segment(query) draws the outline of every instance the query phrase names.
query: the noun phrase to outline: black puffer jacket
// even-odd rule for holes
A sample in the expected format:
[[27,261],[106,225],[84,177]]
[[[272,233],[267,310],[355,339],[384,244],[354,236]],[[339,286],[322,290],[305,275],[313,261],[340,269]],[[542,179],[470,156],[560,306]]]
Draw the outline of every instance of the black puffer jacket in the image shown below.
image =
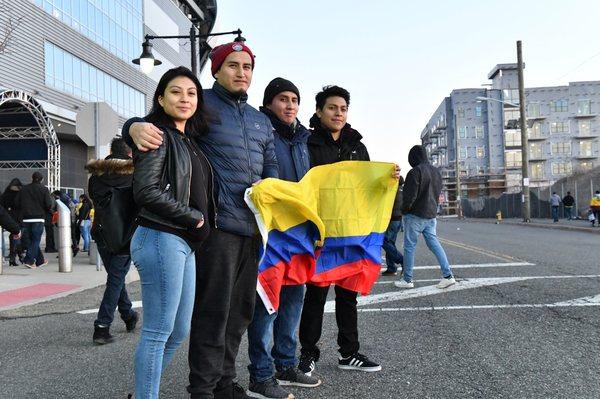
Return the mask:
[[0,199],[0,203],[8,212],[12,219],[18,223],[22,221],[20,209],[15,206],[15,200],[17,195],[23,186],[21,182],[18,178],[14,178],[9,184]]
[[370,160],[367,149],[361,141],[362,135],[348,124],[344,126],[338,140],[334,141],[330,132],[323,128],[316,114],[310,119],[310,125],[314,129],[308,140],[308,145],[311,163],[311,167],[349,160],[368,161]]
[[418,145],[411,148],[408,156],[410,165],[413,167],[408,173],[403,188],[403,201],[402,210],[403,214],[412,214],[422,218],[431,219],[436,217],[437,208],[439,196],[442,188],[442,178],[439,170],[429,163],[427,158],[427,154],[423,146]]
[[139,216],[156,223],[175,229],[194,229],[198,224],[200,220],[204,220],[204,215],[198,210],[189,207],[191,177],[192,171],[191,160],[188,148],[184,140],[189,140],[184,135],[169,127],[160,127],[163,131],[163,143],[158,149],[146,152],[141,152],[134,147],[134,155],[133,192],[135,201],[140,208]]
[[1,227],[7,230],[11,233],[13,234],[17,234],[20,232],[20,228],[16,221],[12,218],[6,209],[1,205],[0,206],[0,227]]

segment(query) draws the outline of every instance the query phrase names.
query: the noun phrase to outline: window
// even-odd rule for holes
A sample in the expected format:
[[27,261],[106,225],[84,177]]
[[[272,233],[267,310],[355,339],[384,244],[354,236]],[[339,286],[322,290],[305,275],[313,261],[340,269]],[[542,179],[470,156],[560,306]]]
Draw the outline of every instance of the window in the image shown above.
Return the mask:
[[572,172],[572,165],[570,161],[568,162],[553,162],[552,165],[552,174],[555,175],[560,175],[571,174]]
[[538,163],[531,165],[531,178],[534,179],[543,179],[544,177],[544,172],[543,168],[544,164],[542,163]]
[[582,156],[592,156],[592,141],[580,141],[579,144],[580,149],[579,150],[579,155]]
[[145,113],[145,95],[111,76],[49,42],[45,42],[44,48],[45,76],[45,84],[55,89],[72,95],[87,101],[105,101],[117,112],[123,116],[141,115]]
[[512,108],[514,109],[505,109],[504,112],[504,128],[507,129],[518,129],[520,125],[520,113],[518,109]]
[[462,159],[466,159],[467,157],[467,147],[460,147],[459,150],[459,158]]
[[86,36],[128,63],[139,55],[140,46],[143,41],[143,6],[141,2],[125,0],[118,1],[96,0],[36,0],[36,4],[49,14],[59,19],[64,23]]
[[506,130],[505,133],[505,146],[510,147],[521,146],[521,135],[519,130]]
[[483,147],[477,147],[476,150],[476,154],[477,158],[484,158],[485,156],[485,148]]
[[577,110],[578,115],[590,115],[591,113],[591,100],[578,100],[578,112]]
[[484,137],[484,131],[483,126],[476,126],[475,129],[475,138],[478,139],[483,139]]
[[557,143],[552,143],[552,154],[555,155],[571,155],[571,143],[569,142],[559,142]]
[[568,101],[563,99],[563,100],[550,101],[550,111],[553,112],[567,112],[568,110]]
[[460,107],[457,110],[457,114],[459,118],[464,118],[465,116],[465,112],[464,108]]
[[518,89],[506,89],[504,90],[503,91],[503,101],[508,102],[512,104],[517,105],[519,104],[519,94]]
[[542,124],[538,122],[534,122],[531,128],[528,128],[528,134],[529,138],[543,138],[542,128]]
[[475,116],[477,117],[481,117],[482,115],[482,107],[480,106],[476,106],[475,109]]
[[593,167],[593,162],[589,161],[584,161],[586,162],[581,162],[579,165],[579,169],[582,171],[588,171],[592,169]]
[[459,138],[464,139],[468,138],[467,137],[467,128],[466,126],[463,126],[459,127]]
[[541,115],[540,110],[540,103],[536,103],[532,102],[527,104],[527,115],[532,118],[536,118],[540,116]]
[[541,159],[543,158],[542,145],[538,143],[530,143],[529,147],[530,157],[532,159]]
[[580,120],[578,121],[578,125],[579,135],[582,136],[587,136],[591,135],[591,122],[588,120]]
[[522,165],[522,154],[520,150],[513,150],[511,151],[506,151],[505,153],[505,157],[506,167],[508,168],[512,168],[521,167]]
[[569,123],[567,122],[551,122],[550,125],[550,132],[554,134],[555,133],[568,133],[569,131]]

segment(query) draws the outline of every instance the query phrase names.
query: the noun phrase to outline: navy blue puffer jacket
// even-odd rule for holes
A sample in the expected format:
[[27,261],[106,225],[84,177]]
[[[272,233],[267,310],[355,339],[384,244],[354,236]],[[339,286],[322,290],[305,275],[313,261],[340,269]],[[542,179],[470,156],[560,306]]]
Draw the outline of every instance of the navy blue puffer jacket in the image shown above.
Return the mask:
[[[273,130],[268,117],[246,103],[247,95],[235,97],[215,81],[212,89],[203,90],[204,101],[209,123],[209,130],[207,134],[198,138],[198,144],[211,163],[216,179],[218,198],[214,199],[217,204],[216,227],[228,232],[245,236],[251,236],[258,233],[254,216],[244,201],[245,190],[258,180],[270,177],[278,178],[278,168],[274,145]],[[129,128],[133,122],[143,122],[141,118],[133,118],[124,123],[122,135],[128,143],[133,144],[129,135]]]

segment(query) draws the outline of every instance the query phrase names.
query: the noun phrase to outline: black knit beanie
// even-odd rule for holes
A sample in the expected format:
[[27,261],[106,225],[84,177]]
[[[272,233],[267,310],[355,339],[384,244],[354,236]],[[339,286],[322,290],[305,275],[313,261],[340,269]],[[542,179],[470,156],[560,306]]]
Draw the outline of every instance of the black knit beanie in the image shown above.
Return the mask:
[[275,96],[284,91],[289,91],[295,93],[298,97],[298,103],[300,103],[300,94],[298,88],[290,81],[280,77],[277,77],[270,82],[265,89],[263,100],[263,106],[266,106],[270,104]]

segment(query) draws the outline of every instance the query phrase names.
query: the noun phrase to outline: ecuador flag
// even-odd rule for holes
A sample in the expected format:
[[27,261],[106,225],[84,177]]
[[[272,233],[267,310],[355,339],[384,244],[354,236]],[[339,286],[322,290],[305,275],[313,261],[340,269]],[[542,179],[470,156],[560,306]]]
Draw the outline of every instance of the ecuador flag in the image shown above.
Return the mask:
[[278,308],[281,285],[310,283],[323,286],[334,284],[362,294],[369,293],[380,272],[381,248],[384,234],[388,226],[398,183],[393,177],[394,165],[389,163],[356,161],[345,161],[313,168],[297,183],[268,178],[246,191],[246,202],[255,214],[263,240],[263,248],[259,264],[257,291],[269,312],[274,312]]

